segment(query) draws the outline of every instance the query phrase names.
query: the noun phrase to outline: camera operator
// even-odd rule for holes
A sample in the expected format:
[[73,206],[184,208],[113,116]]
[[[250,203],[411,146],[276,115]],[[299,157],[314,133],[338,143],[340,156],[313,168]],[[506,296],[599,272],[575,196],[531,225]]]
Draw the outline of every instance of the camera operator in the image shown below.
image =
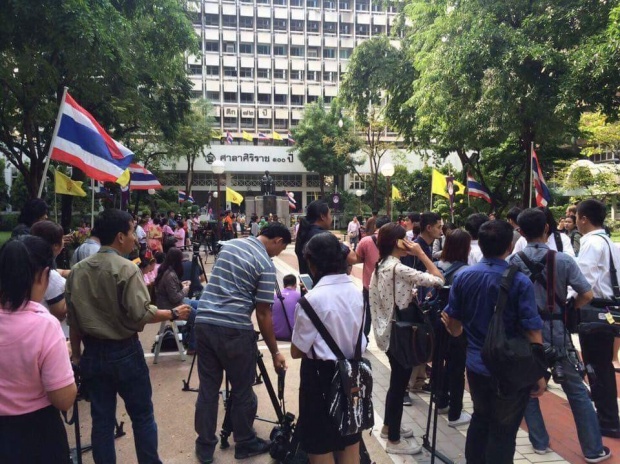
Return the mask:
[[[66,283],[66,295],[73,363],[80,367],[83,386],[88,393],[91,403],[93,460],[98,464],[116,462],[114,434],[117,393],[123,398],[128,413],[132,421],[138,463],[160,463],[157,448],[157,426],[154,419],[151,384],[143,350],[137,335],[147,324],[179,319],[186,320],[190,312],[189,306],[184,305],[168,310],[162,310],[150,305],[151,299],[139,268],[124,257],[133,251],[135,243],[134,222],[129,213],[115,209],[107,209],[100,214],[97,228],[102,247],[98,252],[75,265]],[[84,344],[84,352],[80,359],[82,340]]]
[[[592,299],[591,288],[572,257],[564,253],[551,253],[546,243],[549,226],[544,213],[538,209],[532,208],[521,212],[516,220],[522,233],[527,241],[527,245],[522,252],[512,256],[510,263],[518,266],[520,270],[530,278],[534,284],[537,305],[544,322],[543,337],[545,352],[555,382],[560,384],[567,396],[574,418],[581,447],[587,462],[601,462],[597,459],[611,456],[608,448],[604,448],[594,409],[582,380],[583,366],[579,360],[563,321],[568,285],[578,293],[574,304],[578,308]],[[541,411],[538,398],[531,398],[526,408],[524,416],[528,426],[530,442],[537,454],[544,454],[548,451],[549,439]],[[548,274],[549,259],[555,259],[553,281],[549,283]],[[547,290],[550,285],[554,287],[554,301],[550,301]],[[554,302],[553,313],[548,310]]]
[[[608,299],[614,297],[614,291],[612,287],[612,281],[610,255],[616,268],[620,270],[620,252],[616,246],[607,236],[603,226],[606,215],[606,208],[604,203],[593,199],[589,199],[580,203],[577,207],[577,227],[583,235],[580,241],[580,249],[577,263],[588,282],[592,287],[594,298]],[[580,335],[580,343],[585,364],[591,364],[596,375],[596,380],[591,387],[592,397],[596,408],[602,435],[614,438],[620,438],[620,424],[617,400],[617,392],[616,379],[612,359],[612,353],[614,342],[614,333],[607,333],[596,332]]]
[[278,371],[286,369],[285,357],[279,352],[273,330],[271,306],[275,289],[276,275],[271,258],[280,254],[291,242],[291,234],[287,227],[277,222],[272,222],[263,228],[259,236],[227,241],[223,246],[212,271],[211,277],[201,297],[195,322],[200,388],[195,410],[196,455],[201,463],[211,463],[217,442],[216,433],[219,392],[224,370],[231,385],[231,415],[235,444],[235,459],[242,459],[264,453],[269,450],[270,442],[257,437],[253,424],[257,408],[257,400],[252,388],[255,379],[257,360],[257,338],[251,318],[252,311],[256,308],[257,321],[265,342],[272,355],[274,367]]

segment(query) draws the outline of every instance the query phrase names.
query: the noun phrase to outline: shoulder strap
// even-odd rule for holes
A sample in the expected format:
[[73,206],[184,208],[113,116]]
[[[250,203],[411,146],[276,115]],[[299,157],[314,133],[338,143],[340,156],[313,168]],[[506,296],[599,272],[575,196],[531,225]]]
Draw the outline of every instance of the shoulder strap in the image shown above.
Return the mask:
[[563,241],[562,243],[560,232],[556,231],[554,232],[553,233],[555,242],[557,250],[557,251],[562,252],[563,252]]
[[372,240],[376,247],[377,245],[377,236],[373,234],[371,237]]
[[502,276],[502,280],[501,280],[498,298],[495,308],[495,313],[500,316],[502,315],[505,307],[508,300],[509,292],[513,282],[515,274],[518,270],[517,266],[511,265],[503,272]]
[[394,320],[398,321],[400,320],[400,316],[398,308],[396,302],[395,280],[395,266],[394,265],[393,270],[393,316]]
[[606,243],[609,249],[610,263],[610,275],[613,293],[614,298],[619,299],[620,297],[620,287],[618,282],[617,273],[610,244],[606,237],[600,234],[594,234],[600,236]]
[[445,272],[444,275],[444,279],[446,283],[449,282],[451,283],[451,279],[449,280],[459,269],[467,265],[464,263],[459,261],[455,261]]
[[337,345],[312,307],[305,297],[302,297],[299,301],[299,303],[305,311],[311,320],[313,324],[328,346],[333,353],[340,360],[344,360],[345,356]]
[[548,250],[546,257],[547,277],[546,281],[548,285],[546,286],[547,296],[547,309],[550,315],[554,313],[555,307],[555,302],[556,298],[555,293],[555,257],[556,253],[552,250]]
[[[561,309],[565,309],[565,302],[559,297],[555,291],[555,258],[556,252],[549,249],[546,256],[547,278],[541,270],[536,269],[536,264],[541,264],[543,262],[535,263],[527,257],[524,251],[516,253],[531,273],[530,279],[533,283],[538,282],[547,292],[547,308],[554,308],[554,304],[557,302]],[[549,264],[551,262],[552,274],[549,273]],[[552,285],[547,286],[547,282],[552,282]],[[553,291],[552,297],[550,299],[550,292]],[[548,279],[551,274],[552,279]],[[550,262],[551,255],[553,258]]]

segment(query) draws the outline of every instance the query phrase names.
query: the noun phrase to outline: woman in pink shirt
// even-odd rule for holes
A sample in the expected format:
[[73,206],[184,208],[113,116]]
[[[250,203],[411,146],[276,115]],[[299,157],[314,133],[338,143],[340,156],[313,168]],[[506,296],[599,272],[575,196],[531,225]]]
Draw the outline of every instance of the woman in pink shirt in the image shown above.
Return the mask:
[[0,463],[39,463],[68,464],[70,460],[68,441],[65,429],[59,410],[68,410],[74,403],[77,391],[64,336],[59,321],[40,304],[49,282],[49,273],[53,265],[53,254],[51,246],[41,238],[33,236],[24,236],[17,240],[10,240],[0,250],[0,373],[0,427]]

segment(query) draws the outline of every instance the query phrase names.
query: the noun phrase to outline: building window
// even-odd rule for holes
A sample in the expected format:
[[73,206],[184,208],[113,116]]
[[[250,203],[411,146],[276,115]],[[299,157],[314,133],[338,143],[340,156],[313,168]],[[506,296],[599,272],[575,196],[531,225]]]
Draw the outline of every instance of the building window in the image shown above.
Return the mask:
[[356,27],[356,33],[359,35],[364,35],[362,36],[369,35],[369,25],[363,24],[358,24]]
[[260,69],[260,67],[257,71],[257,78],[262,79],[269,79],[270,77],[270,70],[268,69]]
[[334,97],[332,96],[325,96],[324,99],[323,98],[325,104],[331,104],[332,100],[333,102]]
[[384,34],[385,30],[385,26],[375,25],[372,26],[372,31],[373,35],[377,35]]
[[270,4],[270,0],[256,0],[256,3],[259,4]]
[[290,56],[301,57],[305,56],[304,55],[304,47],[298,46],[291,46],[290,49]]
[[382,6],[382,2],[376,0],[372,2],[372,11],[374,12],[378,12],[383,11]]
[[277,69],[275,69],[273,74],[275,79],[286,79],[286,74],[285,70]]
[[254,18],[252,17],[242,17],[244,16],[240,17],[240,27],[243,28],[252,28],[253,30],[254,24]]
[[269,18],[257,18],[256,25],[257,29],[266,30],[270,30],[271,28],[271,19]]
[[258,118],[257,122],[258,124],[258,128],[270,128],[271,126],[271,119],[263,118]]
[[224,92],[224,102],[227,103],[237,103],[237,93],[235,92]]
[[201,99],[202,97],[202,91],[200,90],[192,90],[191,93],[191,98],[196,99]]
[[291,0],[290,3],[291,6],[294,7],[303,7],[303,0]]
[[291,70],[289,76],[291,80],[303,80],[303,78],[304,72],[300,70]]
[[249,43],[241,43],[239,48],[241,54],[253,54],[254,51],[253,44]]
[[320,31],[320,22],[316,21],[308,21],[308,32],[317,33]]
[[323,58],[335,58],[336,56],[336,49],[334,48],[324,48],[323,51]]
[[342,10],[349,10],[351,9],[350,2],[349,0],[340,0],[339,3],[339,8]]
[[258,94],[258,103],[261,104],[271,104],[271,94]]
[[[320,187],[320,179],[318,175],[314,174],[307,174],[306,177],[306,186],[309,187]],[[311,201],[318,199],[318,195],[320,195],[320,192],[308,192],[311,196],[317,195],[316,199],[313,197]]]
[[202,67],[201,65],[191,64],[189,66],[189,73],[193,75],[201,75],[202,73]]
[[219,76],[219,66],[206,66],[206,74],[209,76]]
[[273,0],[273,4],[276,5],[287,5],[287,1],[285,0]]
[[205,50],[208,52],[219,52],[219,42],[215,41],[205,41]]
[[253,129],[255,124],[253,118],[241,118],[241,127],[244,128],[251,128]]
[[231,77],[237,77],[237,69],[234,67],[224,67],[224,76]]
[[287,20],[285,19],[274,19],[274,30],[281,31],[286,31],[287,27]]
[[316,47],[309,47],[307,50],[307,56],[310,58],[317,58],[319,55],[319,51],[320,49]]
[[236,129],[237,125],[237,118],[235,117],[225,117],[224,120],[224,125],[227,127],[234,126]]
[[205,14],[205,25],[208,26],[219,26],[219,16],[216,14]]
[[303,32],[304,28],[304,21],[302,20],[291,20],[290,25],[291,32],[292,31],[299,32]]
[[236,27],[237,25],[237,19],[236,15],[222,15],[222,26],[225,27]]
[[301,95],[291,95],[290,97],[291,105],[296,106],[302,106],[303,104],[303,96]]
[[279,94],[276,93],[274,96],[274,103],[277,104],[283,104],[283,105],[287,103],[287,95]]
[[317,71],[307,71],[306,75],[307,79],[307,81],[317,81],[319,80],[319,76]]
[[308,104],[313,103],[318,101],[318,96],[312,96],[308,95],[307,98],[307,102]]
[[224,49],[226,53],[235,53],[236,51],[236,44],[234,43],[225,43],[224,45]]
[[347,49],[341,48],[339,52],[339,57],[342,59],[349,59],[352,53],[352,49]]
[[240,71],[240,77],[245,78],[253,78],[253,74],[254,68],[244,68],[242,67]]
[[280,129],[284,129],[288,127],[288,119],[275,119],[274,122],[274,127]]
[[330,82],[335,82],[335,74],[337,73],[331,72],[323,72],[323,81]]
[[351,26],[353,26],[349,23],[340,23],[339,27],[340,31],[340,34],[346,35],[350,35],[351,33]]
[[368,174],[361,175],[357,174],[353,174],[350,179],[349,190],[366,190],[366,184],[370,179],[370,175]]
[[369,4],[365,2],[357,0],[356,3],[356,11],[369,11]]
[[279,56],[283,56],[287,55],[287,47],[282,45],[274,45],[273,49],[274,55]]
[[337,23],[331,22],[325,22],[323,26],[323,30],[324,34],[336,34],[337,30]]
[[271,53],[271,45],[259,44],[257,46],[257,54],[262,55],[270,55]]
[[219,102],[220,98],[220,92],[218,91],[207,91],[206,94],[206,99],[212,101]]
[[241,96],[240,103],[246,103],[244,104],[250,103],[254,103],[254,94],[252,93],[241,93]]
[[247,187],[260,187],[261,184],[262,174],[235,174],[231,176],[231,184],[236,186]]
[[335,9],[336,5],[336,2],[333,0],[323,0],[323,5],[324,9]]
[[319,6],[319,1],[317,0],[307,0],[306,2],[306,6],[309,8],[318,8]]

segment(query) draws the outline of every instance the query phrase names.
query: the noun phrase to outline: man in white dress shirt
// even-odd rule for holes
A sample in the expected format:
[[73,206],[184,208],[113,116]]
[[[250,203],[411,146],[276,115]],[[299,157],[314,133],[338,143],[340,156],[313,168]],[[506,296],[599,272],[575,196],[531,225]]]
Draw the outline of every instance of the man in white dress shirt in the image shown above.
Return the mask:
[[471,235],[472,241],[471,239],[470,251],[468,259],[468,265],[472,265],[477,263],[484,257],[478,243],[478,231],[483,224],[489,220],[489,218],[486,214],[480,213],[475,213],[468,216],[468,217],[465,223],[465,230]]
[[[577,208],[577,227],[582,234],[580,251],[577,261],[580,269],[591,286],[595,298],[611,298],[615,295],[612,287],[611,266],[611,258],[616,269],[620,269],[620,252],[606,234],[603,225],[606,215],[606,206],[598,200],[589,199],[580,203]],[[617,394],[615,373],[612,361],[612,353],[614,341],[614,334],[597,332],[585,335],[580,335],[580,340],[584,362],[592,365],[596,375],[596,383],[591,387],[592,397],[596,407],[602,436],[620,438],[620,424],[617,400]]]

